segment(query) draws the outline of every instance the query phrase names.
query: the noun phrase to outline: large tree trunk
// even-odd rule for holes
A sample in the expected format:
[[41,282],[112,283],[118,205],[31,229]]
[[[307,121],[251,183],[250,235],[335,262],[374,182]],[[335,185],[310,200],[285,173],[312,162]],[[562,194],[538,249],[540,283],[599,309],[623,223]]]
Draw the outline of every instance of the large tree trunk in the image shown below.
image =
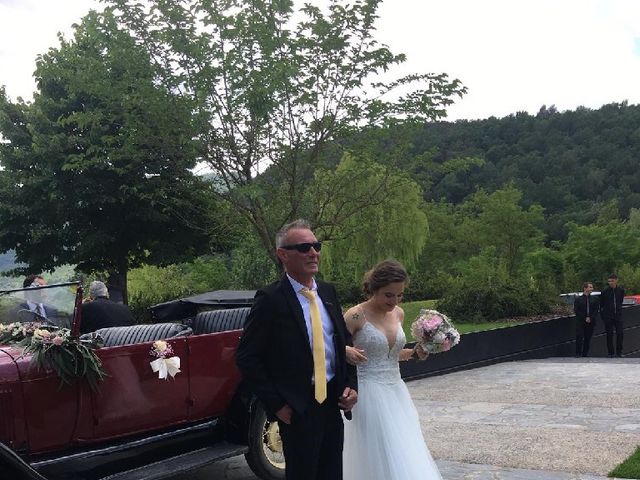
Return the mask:
[[109,272],[109,276],[107,282],[107,286],[109,293],[110,299],[116,302],[121,303],[128,304],[127,281],[127,271],[126,270],[119,272]]

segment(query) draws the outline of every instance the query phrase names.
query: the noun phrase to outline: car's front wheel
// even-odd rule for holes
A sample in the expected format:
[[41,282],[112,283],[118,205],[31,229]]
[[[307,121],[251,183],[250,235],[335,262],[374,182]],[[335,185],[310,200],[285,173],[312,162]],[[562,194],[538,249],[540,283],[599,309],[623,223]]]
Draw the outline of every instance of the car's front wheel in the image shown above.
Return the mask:
[[249,429],[249,450],[245,455],[246,461],[253,472],[260,478],[264,480],[283,480],[285,477],[285,463],[283,450],[277,421],[272,422],[267,419],[266,411],[258,404],[252,413]]

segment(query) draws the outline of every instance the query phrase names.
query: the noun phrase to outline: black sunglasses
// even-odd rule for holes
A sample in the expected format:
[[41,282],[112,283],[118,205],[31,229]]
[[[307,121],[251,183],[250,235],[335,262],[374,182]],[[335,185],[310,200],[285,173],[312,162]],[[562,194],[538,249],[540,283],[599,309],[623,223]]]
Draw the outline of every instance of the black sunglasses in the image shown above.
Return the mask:
[[301,253],[305,253],[309,252],[312,246],[316,252],[320,252],[322,246],[321,242],[316,242],[310,243],[306,242],[304,243],[300,243],[289,245],[284,245],[279,248],[287,250],[296,250]]

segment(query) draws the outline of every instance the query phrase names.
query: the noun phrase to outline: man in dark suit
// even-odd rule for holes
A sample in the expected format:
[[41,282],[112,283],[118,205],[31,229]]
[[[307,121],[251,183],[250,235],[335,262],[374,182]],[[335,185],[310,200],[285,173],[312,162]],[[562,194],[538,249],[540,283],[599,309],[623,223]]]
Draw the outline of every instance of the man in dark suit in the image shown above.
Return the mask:
[[592,282],[585,282],[583,285],[583,294],[575,298],[574,303],[574,312],[576,316],[576,356],[588,357],[590,344],[596,320],[600,310],[600,306],[599,299],[591,294],[594,290]]
[[618,276],[612,273],[607,280],[608,285],[603,291],[600,299],[602,316],[605,326],[607,347],[609,357],[614,357],[613,334],[614,327],[616,332],[616,346],[615,353],[618,357],[622,357],[623,345],[623,337],[622,308],[625,292],[623,288],[618,285]]
[[350,411],[357,401],[357,384],[355,367],[347,364],[345,356],[345,346],[351,343],[334,286],[314,279],[318,271],[321,246],[305,220],[297,220],[283,227],[276,236],[277,255],[284,267],[286,275],[278,281],[257,292],[237,352],[237,363],[246,382],[264,406],[268,416],[278,420],[286,462],[286,480],[342,480],[343,423],[340,409],[345,410],[350,419]]
[[90,284],[89,292],[90,294],[90,301],[82,305],[81,316],[80,333],[87,333],[95,331],[101,328],[116,326],[127,326],[135,324],[134,316],[126,305],[117,303],[112,301],[108,298],[108,291],[106,285],[100,281],[95,281]]
[[35,289],[25,291],[25,302],[19,304],[15,313],[16,321],[27,322],[27,321],[42,322],[49,324],[60,326],[66,326],[60,324],[59,312],[56,308],[46,302],[47,298],[47,289],[37,288],[47,286],[47,282],[42,276],[33,274],[26,277],[23,282],[23,288]]

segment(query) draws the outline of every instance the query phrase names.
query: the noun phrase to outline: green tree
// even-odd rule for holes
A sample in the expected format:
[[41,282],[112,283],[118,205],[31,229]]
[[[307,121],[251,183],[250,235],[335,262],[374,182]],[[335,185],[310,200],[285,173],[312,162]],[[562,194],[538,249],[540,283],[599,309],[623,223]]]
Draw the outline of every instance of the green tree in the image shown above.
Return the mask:
[[[108,0],[120,19],[149,51],[164,74],[166,83],[196,104],[202,160],[214,171],[221,183],[217,193],[251,224],[262,246],[275,263],[274,233],[282,224],[304,213],[304,193],[313,179],[313,169],[318,166],[333,140],[347,138],[364,126],[385,126],[394,123],[434,120],[444,116],[446,107],[466,91],[457,80],[450,81],[445,73],[408,75],[393,81],[382,81],[380,75],[405,61],[405,56],[394,54],[374,39],[376,13],[381,0],[349,2],[330,0],[322,8],[306,3],[299,12],[294,12],[292,0],[178,0],[141,3],[134,0]],[[310,216],[329,222],[316,227],[333,228],[332,219],[316,213]],[[259,174],[268,167],[275,182],[261,180]]]
[[255,289],[259,288],[276,280],[278,273],[274,264],[260,244],[255,235],[246,235],[240,239],[239,243],[231,252],[231,278],[234,288]]
[[549,299],[554,298],[567,289],[566,279],[563,256],[558,250],[551,248],[542,247],[527,253],[524,260],[524,270],[527,277],[531,279],[532,284],[532,288],[546,295]]
[[495,247],[497,257],[504,263],[507,275],[514,275],[521,264],[524,254],[542,243],[543,235],[541,228],[544,219],[542,208],[537,205],[533,205],[526,209],[521,206],[522,192],[510,186],[490,194],[480,191],[475,194],[468,202],[468,208],[479,212],[476,218],[470,220],[468,224],[469,236],[480,245],[489,245]]
[[452,274],[457,262],[466,260],[470,256],[470,251],[467,241],[462,235],[460,227],[462,220],[456,207],[452,204],[441,201],[437,202],[432,201],[425,204],[425,212],[429,222],[429,234],[426,239],[425,245],[414,267],[410,270],[411,278],[408,293],[417,300],[427,298],[440,298],[449,286]]
[[346,154],[335,170],[317,170],[315,180],[308,192],[308,197],[319,206],[322,217],[315,221],[321,225],[331,225],[317,229],[317,237],[327,242],[323,248],[323,276],[345,287],[342,293],[352,299],[364,272],[384,258],[395,258],[410,268],[414,265],[425,243],[428,233],[428,226],[420,187],[404,173],[379,164],[365,157]]
[[625,263],[618,269],[617,274],[620,279],[621,283],[624,287],[627,295],[640,293],[640,268],[636,265],[630,265],[629,263]]
[[194,261],[164,266],[143,265],[130,271],[129,277],[130,306],[136,317],[142,319],[148,316],[148,308],[155,304],[210,291],[229,288],[229,274],[224,257],[219,255],[208,255],[195,258]]
[[571,225],[568,240],[561,250],[567,264],[571,266],[574,273],[573,283],[579,286],[582,282],[590,281],[602,286],[609,274],[616,272],[625,264],[636,265],[640,262],[640,243],[637,226],[612,221],[605,224],[591,225],[587,226]]
[[82,272],[107,271],[113,276],[110,282],[120,284],[126,299],[126,275],[129,269],[143,263],[167,263],[192,256],[209,248],[208,234],[184,220],[197,216],[203,227],[208,217],[191,208],[207,201],[203,184],[188,170],[195,166],[190,106],[158,84],[149,56],[126,32],[117,27],[111,14],[99,15],[93,11],[76,27],[73,41],[60,37],[60,46],[39,57],[36,72],[38,90],[31,104],[10,102],[2,90],[0,97],[0,131],[7,142],[0,144],[0,159],[4,170],[0,193],[0,249],[15,248],[18,261],[27,263],[30,271],[49,270],[60,264],[76,264]]

